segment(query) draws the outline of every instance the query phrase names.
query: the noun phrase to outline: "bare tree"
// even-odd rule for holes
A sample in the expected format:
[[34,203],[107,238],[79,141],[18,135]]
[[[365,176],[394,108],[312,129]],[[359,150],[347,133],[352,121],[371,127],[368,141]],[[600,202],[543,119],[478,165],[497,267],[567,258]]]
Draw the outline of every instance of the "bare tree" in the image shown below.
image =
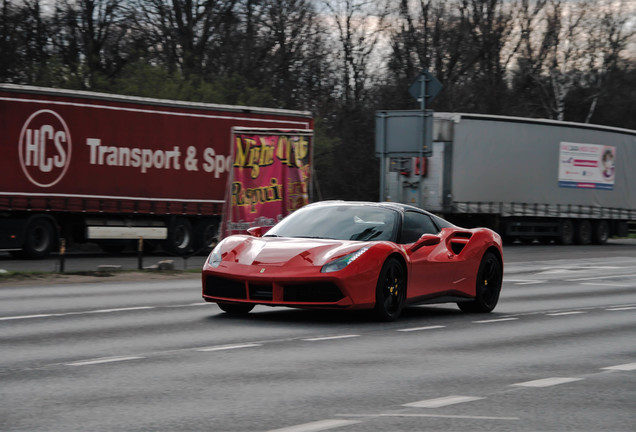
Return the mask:
[[238,0],[137,0],[138,22],[139,28],[149,33],[152,39],[152,43],[150,48],[165,65],[170,68],[178,67],[186,78],[199,74],[203,71],[208,71],[220,66],[217,62],[215,56],[218,52],[219,47],[223,47],[229,38],[228,34],[236,24],[238,19],[235,8]]
[[636,34],[636,30],[628,28],[628,23],[633,17],[630,13],[629,6],[626,1],[601,0],[596,3],[597,13],[593,14],[588,22],[586,34],[587,44],[587,64],[585,81],[593,90],[589,100],[589,106],[584,121],[589,124],[594,114],[599,100],[604,91],[606,78],[609,73],[617,68],[622,54]]
[[373,68],[372,61],[377,60],[374,56],[386,28],[386,19],[389,13],[389,2],[375,0],[322,0],[330,15],[329,18],[335,29],[337,48],[334,54],[339,65],[341,75],[340,82],[342,99],[346,105],[362,102],[365,88],[377,67]]
[[90,88],[103,87],[104,83],[98,84],[100,80],[116,75],[133,54],[129,48],[131,37],[128,2],[124,0],[58,0],[55,4],[55,14],[52,20],[52,53],[65,67],[65,71],[70,75],[65,79],[70,82],[74,76],[80,87]]

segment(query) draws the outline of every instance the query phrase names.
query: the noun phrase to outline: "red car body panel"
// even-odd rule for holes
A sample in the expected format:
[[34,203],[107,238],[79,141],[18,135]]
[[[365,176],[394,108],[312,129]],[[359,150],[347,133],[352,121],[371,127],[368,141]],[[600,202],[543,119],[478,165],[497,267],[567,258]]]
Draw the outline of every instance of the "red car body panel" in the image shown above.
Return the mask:
[[[407,275],[406,304],[443,302],[474,298],[476,294],[476,279],[480,263],[486,251],[493,251],[503,266],[501,240],[497,234],[486,228],[465,229],[453,227],[441,229],[431,246],[418,243],[401,244],[390,241],[362,241],[297,238],[257,237],[242,235],[228,237],[216,247],[222,261],[214,268],[207,259],[202,274],[203,297],[206,301],[221,303],[241,303],[308,308],[332,308],[365,309],[373,308],[376,303],[376,288],[382,267],[390,256],[394,256],[404,263]],[[369,248],[343,269],[328,273],[321,272],[323,265],[364,248]]]

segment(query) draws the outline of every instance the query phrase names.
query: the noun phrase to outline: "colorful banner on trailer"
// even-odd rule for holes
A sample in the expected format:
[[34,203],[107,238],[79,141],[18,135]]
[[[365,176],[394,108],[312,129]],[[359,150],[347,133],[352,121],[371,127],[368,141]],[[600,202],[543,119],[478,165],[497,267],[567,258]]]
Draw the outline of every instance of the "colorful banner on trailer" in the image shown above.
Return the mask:
[[615,171],[616,147],[590,144],[586,144],[565,142],[560,142],[559,167],[559,186],[569,188],[578,188],[608,190],[613,190],[615,179]]
[[232,136],[232,169],[229,177],[225,209],[225,217],[221,234],[222,238],[234,234],[245,234],[247,229],[256,226],[271,227],[287,215],[309,203],[309,194],[312,157],[312,130],[290,130],[234,128]]

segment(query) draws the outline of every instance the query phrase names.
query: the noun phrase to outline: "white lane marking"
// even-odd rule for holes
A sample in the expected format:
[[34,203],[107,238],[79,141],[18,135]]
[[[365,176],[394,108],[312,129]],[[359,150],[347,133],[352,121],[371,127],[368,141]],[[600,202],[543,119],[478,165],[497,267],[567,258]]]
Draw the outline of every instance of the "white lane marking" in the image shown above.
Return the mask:
[[78,366],[91,365],[108,363],[125,361],[142,359],[145,357],[135,356],[129,356],[125,357],[118,357],[102,358],[90,360],[80,361],[64,364],[67,366]]
[[556,377],[551,377],[553,378],[548,378],[519,383],[513,384],[513,386],[530,387],[537,387],[535,388],[547,387],[578,381],[582,380],[584,378],[578,378]]
[[508,321],[517,320],[520,318],[511,317],[507,317],[509,318],[500,318],[496,319],[486,320],[473,321],[473,323],[479,323],[477,324],[488,323],[494,323]]
[[261,345],[263,344],[257,344],[251,343],[249,344],[231,345],[200,348],[196,349],[196,351],[203,352],[207,352],[218,351],[238,349],[263,346]]
[[327,430],[360,423],[360,421],[354,420],[346,420],[331,419],[327,420],[324,420],[277,429],[271,430],[268,432],[315,432]]
[[433,326],[419,327],[413,328],[399,329],[396,331],[405,332],[420,331],[424,330],[428,330],[444,328],[447,326],[435,325]]
[[505,417],[483,416],[459,415],[428,414],[418,413],[382,413],[380,414],[362,414],[358,415],[354,414],[340,415],[338,416],[349,417],[363,417],[367,418],[388,417],[415,417],[438,418],[461,419],[484,420],[520,420],[520,417]]
[[142,306],[138,307],[118,308],[111,309],[108,309],[96,310],[85,312],[83,312],[87,314],[102,313],[109,313],[116,312],[129,311],[142,310],[155,309],[155,307],[151,306]]
[[474,401],[484,399],[483,397],[465,396],[449,396],[438,398],[425,400],[404,404],[402,406],[410,407],[423,408],[436,408],[462,403]]
[[618,311],[635,310],[636,308],[636,306],[630,306],[626,307],[616,307],[605,309],[608,311]]
[[548,313],[545,315],[549,316],[564,316],[569,315],[584,314],[588,312],[582,311],[569,311],[568,312],[564,312]]
[[580,285],[592,286],[596,286],[601,287],[601,286],[618,287],[629,287],[630,285],[602,282],[581,282]]
[[636,274],[628,274],[624,275],[612,275],[604,276],[592,277],[582,278],[570,279],[566,279],[566,281],[571,281],[575,282],[582,281],[595,280],[608,279],[623,278],[636,277]]
[[0,321],[13,320],[27,319],[40,318],[48,317],[57,316],[56,314],[39,314],[37,315],[30,315],[16,316],[2,317],[1,316]]
[[41,318],[54,317],[60,317],[93,314],[110,313],[130,311],[145,310],[165,308],[196,307],[194,306],[207,306],[207,303],[191,303],[193,304],[160,306],[144,306],[121,308],[106,309],[60,313],[27,315],[17,316],[0,317],[0,321]]
[[625,364],[613,366],[602,368],[604,370],[626,371],[632,371],[636,370],[636,363],[627,363],[629,364]]
[[545,281],[537,280],[516,279],[508,279],[504,278],[503,282],[509,283],[513,283],[519,285],[523,285],[538,284],[545,283]]
[[320,341],[331,340],[342,339],[360,337],[360,335],[351,334],[349,335],[341,335],[337,336],[321,337],[313,338],[301,339],[304,341]]

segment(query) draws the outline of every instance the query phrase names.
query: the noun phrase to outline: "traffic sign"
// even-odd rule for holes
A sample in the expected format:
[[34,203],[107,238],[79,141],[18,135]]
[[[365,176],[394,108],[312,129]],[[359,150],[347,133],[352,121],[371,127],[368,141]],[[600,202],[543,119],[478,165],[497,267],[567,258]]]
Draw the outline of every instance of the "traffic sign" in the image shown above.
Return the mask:
[[409,92],[421,105],[422,109],[425,109],[433,100],[442,88],[443,86],[434,75],[433,75],[427,70],[423,70],[409,88]]

